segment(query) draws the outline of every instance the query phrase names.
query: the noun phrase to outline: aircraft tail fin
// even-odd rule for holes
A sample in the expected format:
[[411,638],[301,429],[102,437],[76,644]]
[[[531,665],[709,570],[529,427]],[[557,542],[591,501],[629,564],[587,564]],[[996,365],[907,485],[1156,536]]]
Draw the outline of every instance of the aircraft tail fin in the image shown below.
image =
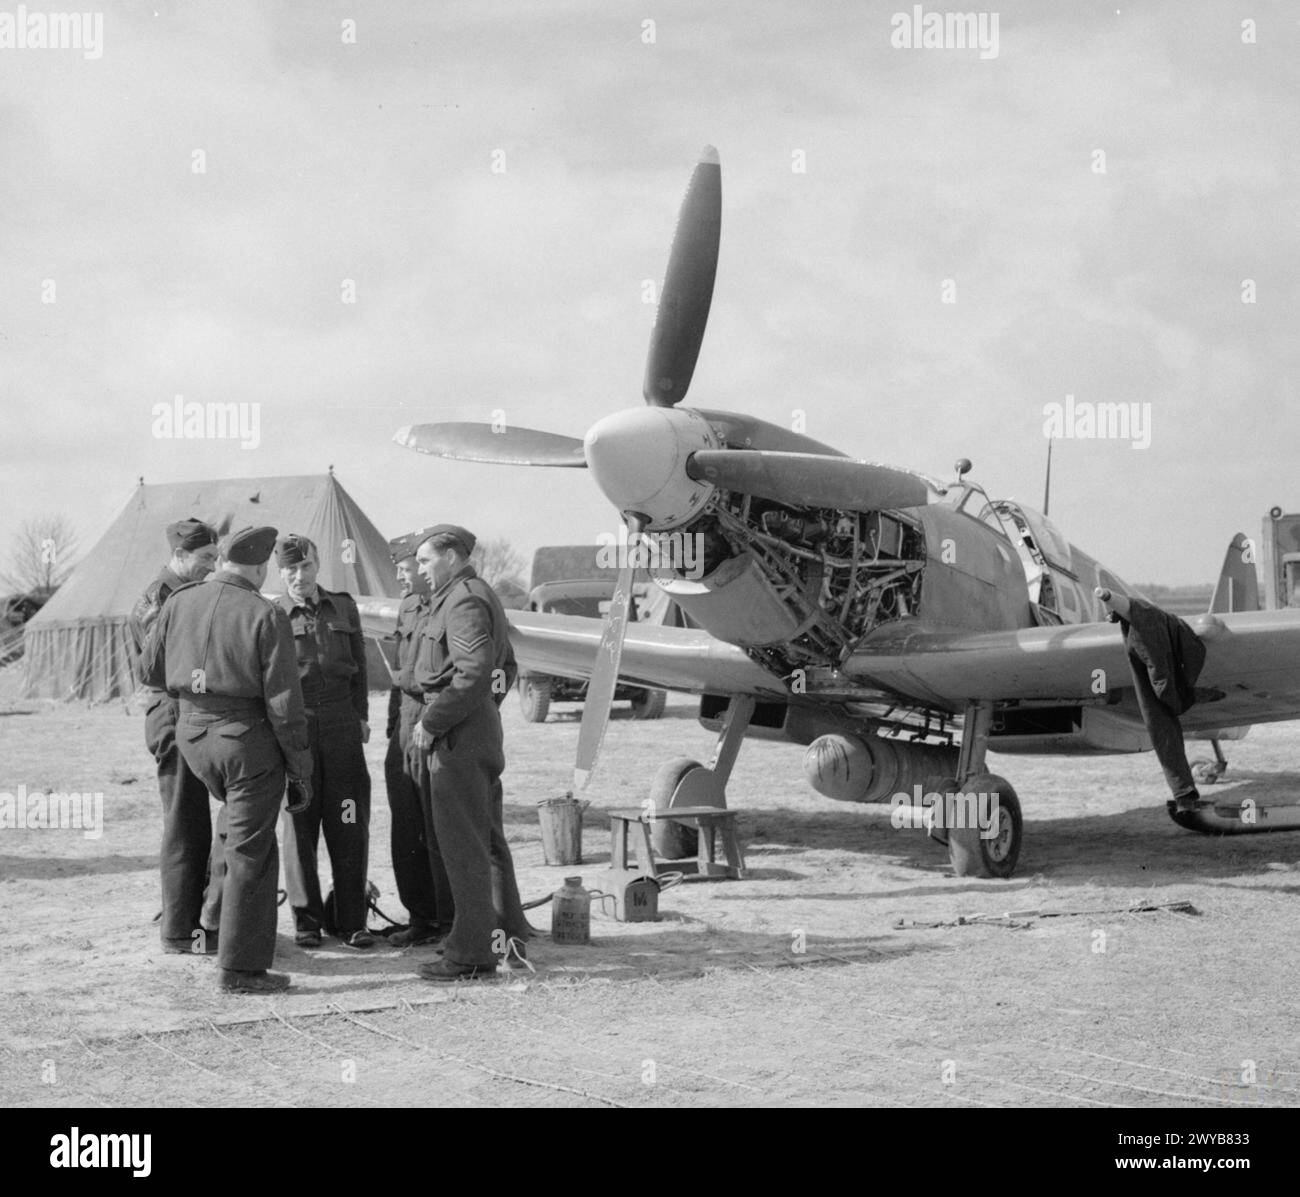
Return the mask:
[[1211,601],[1209,612],[1213,614],[1260,610],[1260,605],[1258,581],[1254,561],[1253,543],[1242,533],[1238,533],[1233,538],[1225,555],[1224,562]]

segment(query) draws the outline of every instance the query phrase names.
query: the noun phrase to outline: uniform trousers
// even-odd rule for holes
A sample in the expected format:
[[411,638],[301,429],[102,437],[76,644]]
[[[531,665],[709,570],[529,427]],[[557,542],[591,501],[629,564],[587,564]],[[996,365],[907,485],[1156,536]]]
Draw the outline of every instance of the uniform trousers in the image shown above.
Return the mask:
[[398,895],[409,916],[411,927],[422,929],[451,924],[455,905],[431,820],[426,826],[425,805],[421,799],[421,778],[428,770],[426,755],[408,753],[411,732],[423,709],[421,701],[403,693],[398,726],[389,740],[385,761],[385,779],[391,815],[391,853]]
[[276,823],[286,781],[283,754],[264,715],[188,708],[182,704],[176,732],[181,755],[192,771],[224,806],[220,822],[224,825],[223,861],[218,957],[221,968],[261,972],[272,964],[275,949],[278,866]]
[[366,895],[369,838],[370,780],[365,760],[358,715],[347,701],[308,707],[307,720],[313,761],[312,796],[307,810],[294,814],[284,813],[286,888],[297,931],[320,931],[325,919],[318,869],[320,835],[323,828],[333,881],[336,928],[342,934],[365,928],[368,905]]
[[1155,694],[1145,665],[1139,659],[1131,658],[1136,697],[1143,720],[1157,758],[1161,766],[1168,786],[1175,799],[1189,796],[1197,792],[1186,755],[1184,737],[1179,719]]
[[489,699],[437,741],[431,754],[412,749],[411,756],[424,756],[429,765],[421,777],[421,790],[444,862],[455,906],[453,926],[444,944],[444,958],[457,965],[494,966],[505,951],[508,938],[527,940],[531,932],[522,908],[510,852],[503,830],[503,791],[500,778],[504,763],[501,723],[497,705]]
[[[214,840],[209,808],[209,789],[192,770],[177,747],[176,728],[178,713],[176,700],[160,692],[146,712],[145,729],[146,746],[155,759],[163,817],[160,859],[162,899],[161,938],[165,941],[190,940],[196,928],[216,929],[220,920],[222,882],[219,861],[221,844]],[[218,865],[210,876],[210,865]]]

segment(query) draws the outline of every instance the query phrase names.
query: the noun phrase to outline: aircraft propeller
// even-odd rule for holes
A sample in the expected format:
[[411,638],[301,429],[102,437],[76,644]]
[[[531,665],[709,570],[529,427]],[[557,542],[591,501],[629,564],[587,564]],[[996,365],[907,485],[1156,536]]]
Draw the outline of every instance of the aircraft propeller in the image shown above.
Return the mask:
[[893,467],[844,458],[834,458],[816,454],[773,451],[706,449],[694,452],[686,461],[685,470],[691,478],[792,506],[876,510],[917,506],[927,503],[932,488],[919,475]]
[[[686,397],[706,329],[718,262],[721,214],[721,175],[717,150],[707,145],[699,157],[680,210],[650,342],[643,385],[643,398],[652,407],[672,407]],[[586,788],[605,735],[616,689],[635,572],[635,546],[646,521],[635,512],[623,513],[628,527],[628,559],[622,567],[607,615],[584,706],[575,767],[575,789]]]
[[607,728],[631,606],[636,544],[647,528],[676,527],[702,508],[715,486],[791,505],[866,510],[908,507],[927,503],[932,488],[918,475],[886,466],[815,453],[724,447],[734,425],[739,443],[748,444],[752,421],[719,413],[672,411],[688,392],[704,337],[718,265],[721,215],[721,173],[717,151],[709,145],[700,154],[680,209],[648,351],[642,390],[647,407],[610,414],[587,432],[586,440],[523,428],[453,423],[413,425],[399,431],[394,440],[418,451],[463,461],[569,468],[590,467],[600,487],[622,512],[629,530],[629,560],[621,567],[587,692],[575,765],[575,786],[588,784]]
[[685,397],[692,378],[705,331],[714,286],[720,242],[721,200],[720,164],[716,149],[708,145],[701,153],[682,204],[670,254],[649,349],[643,385],[643,397],[651,406],[674,406]]
[[618,681],[618,674],[631,603],[636,564],[634,549],[639,542],[643,522],[637,516],[628,516],[628,555],[620,570],[614,593],[606,617],[585,699],[576,755],[574,778],[575,789],[585,789],[590,779],[604,739]]
[[455,460],[501,464],[580,468],[587,466],[581,439],[559,434],[509,426],[499,427],[487,424],[451,422],[408,426],[398,430],[393,439],[398,443],[420,452]]

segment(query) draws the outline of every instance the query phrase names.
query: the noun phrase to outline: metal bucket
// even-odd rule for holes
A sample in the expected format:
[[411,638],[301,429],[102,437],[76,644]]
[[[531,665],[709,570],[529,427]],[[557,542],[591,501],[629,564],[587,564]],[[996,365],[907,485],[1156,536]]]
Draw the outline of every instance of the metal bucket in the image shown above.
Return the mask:
[[544,800],[538,803],[540,824],[545,863],[549,865],[573,865],[582,863],[581,844],[583,811],[591,804],[574,799],[570,792],[561,797]]

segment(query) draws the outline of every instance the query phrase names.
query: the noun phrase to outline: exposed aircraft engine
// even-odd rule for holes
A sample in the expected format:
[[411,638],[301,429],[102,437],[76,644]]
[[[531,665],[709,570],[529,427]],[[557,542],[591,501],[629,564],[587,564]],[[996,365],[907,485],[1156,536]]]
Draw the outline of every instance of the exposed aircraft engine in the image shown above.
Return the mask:
[[957,769],[958,749],[943,746],[834,733],[821,736],[807,747],[804,757],[804,769],[807,780],[818,793],[835,800],[866,803],[889,801],[895,793],[905,793],[912,799],[919,784],[921,794],[939,791],[951,783]]
[[707,628],[714,624],[731,642],[743,644],[762,663],[786,675],[802,665],[839,665],[864,634],[881,623],[916,613],[920,600],[925,548],[922,526],[897,513],[792,508],[744,494],[719,491],[706,514],[683,531],[699,538],[703,577],[696,583],[681,581],[682,573],[657,577],[689,615]]

